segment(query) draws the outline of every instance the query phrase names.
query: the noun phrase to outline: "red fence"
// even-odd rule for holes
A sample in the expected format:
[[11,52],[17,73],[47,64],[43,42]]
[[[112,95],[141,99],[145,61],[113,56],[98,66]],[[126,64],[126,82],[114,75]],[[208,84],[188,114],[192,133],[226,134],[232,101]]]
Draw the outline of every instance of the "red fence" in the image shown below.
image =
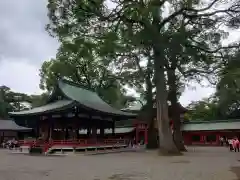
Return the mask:
[[106,145],[123,144],[127,144],[127,140],[125,139],[105,139],[101,140],[87,139],[80,139],[78,140],[51,140],[47,141],[35,140],[23,140],[19,141],[19,143],[20,145],[31,146],[45,145],[47,144],[50,146],[56,145],[71,146],[95,146]]

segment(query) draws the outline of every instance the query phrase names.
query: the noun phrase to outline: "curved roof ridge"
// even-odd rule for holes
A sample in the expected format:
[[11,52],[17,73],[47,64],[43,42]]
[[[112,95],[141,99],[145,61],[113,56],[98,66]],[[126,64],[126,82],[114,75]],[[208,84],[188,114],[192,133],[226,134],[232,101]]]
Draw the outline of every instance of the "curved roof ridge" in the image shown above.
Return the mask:
[[82,85],[81,85],[78,83],[74,82],[70,80],[64,79],[66,78],[62,78],[58,80],[58,84],[59,86],[59,82],[64,82],[62,83],[68,84],[72,86],[73,86],[84,89],[85,90],[89,91],[93,93],[98,94],[96,92],[86,86]]
[[82,105],[84,107],[96,110],[97,111],[108,113],[113,115],[132,116],[136,116],[136,114],[124,112],[120,110],[116,109],[112,107],[101,98],[97,93],[83,88],[78,86],[76,86],[73,84],[63,82],[65,81],[59,80],[58,83],[59,88],[65,96],[72,100],[76,101]]

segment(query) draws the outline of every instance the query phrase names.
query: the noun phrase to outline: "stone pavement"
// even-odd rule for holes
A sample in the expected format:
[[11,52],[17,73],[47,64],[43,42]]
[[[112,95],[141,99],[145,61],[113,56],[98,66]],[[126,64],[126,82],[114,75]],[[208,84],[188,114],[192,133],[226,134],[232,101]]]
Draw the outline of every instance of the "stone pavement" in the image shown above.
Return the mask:
[[11,154],[2,149],[0,152],[0,180],[240,180],[240,153],[230,152],[224,147],[188,147],[189,151],[182,156],[166,157],[158,156],[155,151],[143,152],[128,152],[116,154],[110,154],[90,156],[79,155],[59,156],[53,157],[33,156],[18,154]]

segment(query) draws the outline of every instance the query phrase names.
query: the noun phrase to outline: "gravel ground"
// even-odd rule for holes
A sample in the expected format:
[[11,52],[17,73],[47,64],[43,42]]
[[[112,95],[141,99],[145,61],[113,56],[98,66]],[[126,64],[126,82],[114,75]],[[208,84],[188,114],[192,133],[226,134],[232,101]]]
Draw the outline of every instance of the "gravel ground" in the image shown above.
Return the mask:
[[93,156],[79,155],[57,156],[53,157],[33,156],[18,154],[11,154],[5,150],[0,150],[0,180],[240,180],[240,153],[230,152],[226,148],[218,147],[190,147],[188,152],[183,156],[167,157],[158,156],[155,151],[143,152],[133,152],[114,154],[97,155]]

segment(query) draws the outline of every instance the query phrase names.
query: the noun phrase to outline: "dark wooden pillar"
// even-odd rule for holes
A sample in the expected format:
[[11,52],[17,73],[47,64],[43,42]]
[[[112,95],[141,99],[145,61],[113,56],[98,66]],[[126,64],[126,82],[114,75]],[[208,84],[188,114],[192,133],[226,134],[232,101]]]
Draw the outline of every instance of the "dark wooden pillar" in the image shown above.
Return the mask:
[[79,121],[79,118],[76,114],[74,120],[75,118],[75,134],[77,141],[80,137],[79,132],[81,124]]
[[65,138],[63,139],[68,140],[69,136],[69,131],[67,126],[65,129]]
[[3,130],[2,135],[2,139],[4,140],[5,139],[5,135]]
[[115,137],[115,120],[113,120],[112,123],[112,128],[111,126],[112,130],[112,136]]
[[100,123],[100,136],[103,140],[104,136],[105,124],[105,123],[103,122],[104,123]]
[[147,145],[148,143],[148,128],[147,124],[145,124],[144,129],[144,144]]
[[101,125],[100,128],[100,136],[103,140],[104,136],[104,129],[105,131],[104,125]]
[[95,142],[97,139],[97,129],[95,123],[92,127],[92,137],[91,137]]
[[139,124],[137,124],[136,127],[136,131],[135,140],[135,144],[138,145],[139,141]]
[[89,121],[87,123],[87,137],[90,138],[91,134],[91,128],[92,124],[91,126],[92,122],[92,118],[90,117]]
[[201,144],[205,144],[206,142],[206,134],[205,133],[203,134],[201,133],[200,135],[199,133],[200,139]]
[[91,129],[88,125],[87,130],[87,137],[90,137],[91,135]]
[[79,130],[80,130],[79,127],[75,129],[76,137],[77,140],[80,139]]
[[97,121],[95,119],[91,119],[91,128],[92,132],[91,139],[96,140],[97,138],[97,123],[96,125]]
[[50,117],[49,124],[49,133],[48,140],[52,140],[53,136],[54,124],[54,119]]
[[64,140],[65,138],[65,132],[63,120],[63,117],[61,117],[61,118],[58,123],[58,124],[60,131],[60,138],[59,136],[60,140]]
[[37,140],[40,136],[40,117],[39,117],[36,122],[36,129],[35,130]]

